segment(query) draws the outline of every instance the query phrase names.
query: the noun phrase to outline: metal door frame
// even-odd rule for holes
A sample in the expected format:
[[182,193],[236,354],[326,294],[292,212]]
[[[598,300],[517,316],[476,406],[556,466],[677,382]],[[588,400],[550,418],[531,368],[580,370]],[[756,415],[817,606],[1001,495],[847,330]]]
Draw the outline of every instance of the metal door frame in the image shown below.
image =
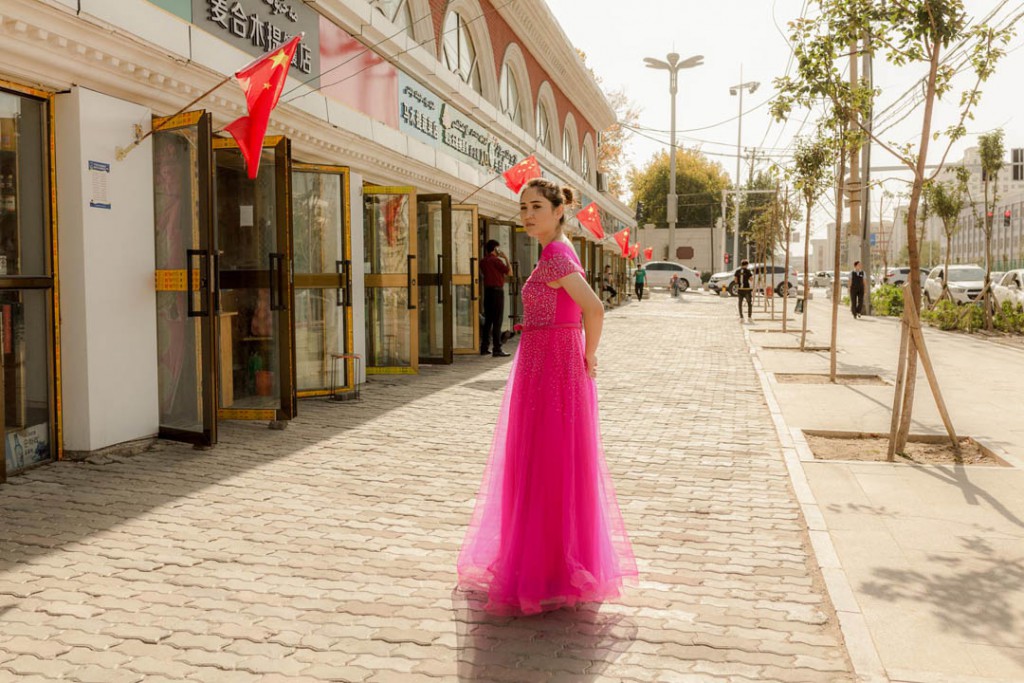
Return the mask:
[[[469,276],[454,274],[454,262],[452,268],[452,286],[454,299],[454,288],[458,286],[468,286],[470,290],[471,309],[473,336],[473,344],[471,348],[454,347],[454,354],[459,355],[473,355],[478,354],[481,342],[479,321],[481,304],[480,291],[479,257],[480,247],[480,234],[477,228],[479,219],[479,206],[474,204],[452,204],[452,211],[468,211],[472,213],[471,224],[473,228],[471,232],[473,243],[469,246],[470,260]],[[454,253],[454,233],[452,248]],[[453,311],[453,328],[454,326],[454,309]]]
[[[351,214],[350,197],[350,167],[302,163],[292,161],[291,172],[314,173],[341,176],[342,208],[342,259],[336,262],[337,274],[294,274],[294,289],[337,289],[338,305],[345,307],[345,338],[342,351],[349,357],[344,358],[346,373],[346,382],[332,391],[331,387],[315,390],[296,391],[297,398],[319,397],[354,391],[356,382],[354,359],[351,355],[354,350],[352,283]],[[294,221],[292,221],[292,240],[294,243]]]
[[[417,270],[418,287],[438,287],[438,302],[442,307],[442,356],[436,357],[423,355],[423,350],[419,349],[419,364],[452,364],[454,360],[454,306],[452,286],[452,221],[451,217],[452,203],[450,194],[417,194],[415,199],[417,220],[416,233],[418,240],[419,234],[418,220],[420,209],[419,202],[440,202],[442,207],[441,238],[441,252],[439,259],[440,271],[435,273]],[[417,258],[418,264],[427,265],[424,258]]]

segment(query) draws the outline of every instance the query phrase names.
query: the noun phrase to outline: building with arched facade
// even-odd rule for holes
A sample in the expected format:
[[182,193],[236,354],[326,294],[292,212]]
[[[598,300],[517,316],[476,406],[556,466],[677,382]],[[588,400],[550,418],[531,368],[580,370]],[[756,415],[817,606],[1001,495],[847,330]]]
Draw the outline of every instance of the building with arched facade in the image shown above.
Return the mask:
[[[596,142],[616,116],[546,5],[538,0],[498,3],[478,0],[6,0],[0,13],[0,309],[2,319],[5,461],[0,476],[49,460],[159,435],[204,445],[216,443],[218,426],[227,420],[257,420],[280,426],[298,413],[303,397],[351,395],[368,374],[413,374],[421,364],[451,363],[479,347],[478,262],[483,241],[498,238],[515,263],[506,310],[516,322],[519,288],[539,254],[518,225],[518,199],[501,183],[500,174],[530,154],[536,155],[545,175],[573,186],[600,207],[607,233],[633,224],[632,212],[600,189]],[[281,100],[271,119],[256,178],[249,180],[239,149],[224,127],[248,112],[233,72],[302,32]],[[605,263],[626,272],[608,245],[579,230],[573,238],[594,284]]]

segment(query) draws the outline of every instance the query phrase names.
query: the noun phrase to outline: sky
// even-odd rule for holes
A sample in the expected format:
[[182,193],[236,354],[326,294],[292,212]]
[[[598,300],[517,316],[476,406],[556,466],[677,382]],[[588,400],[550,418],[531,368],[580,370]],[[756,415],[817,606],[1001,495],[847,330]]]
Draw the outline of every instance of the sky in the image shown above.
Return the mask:
[[[640,123],[648,137],[634,135],[627,147],[632,165],[642,165],[657,151],[667,149],[670,123],[670,103],[667,72],[644,67],[643,57],[664,58],[675,50],[683,60],[693,55],[704,55],[703,66],[680,71],[676,121],[677,143],[698,147],[735,178],[739,98],[729,94],[730,85],[757,80],[761,87],[743,98],[742,147],[756,147],[783,164],[798,134],[812,131],[814,114],[804,123],[806,112],[797,112],[786,125],[772,122],[767,103],[774,96],[773,79],[786,73],[791,57],[786,24],[800,15],[805,6],[816,7],[814,0],[716,0],[707,3],[688,0],[632,0],[625,2],[606,0],[545,0],[572,43],[587,54],[587,60],[607,89],[622,87],[641,108]],[[1024,146],[1024,92],[1019,81],[1024,69],[1023,39],[1017,35],[993,77],[983,85],[983,95],[974,120],[967,123],[968,136],[954,144],[948,160],[960,160],[964,148],[975,146],[978,135],[1000,127],[1004,128],[1007,149]],[[875,86],[881,88],[879,109],[892,102],[925,73],[922,66],[896,68],[875,57]],[[905,143],[920,137],[921,106],[885,134],[885,139]],[[969,14],[981,18],[1002,3],[1001,17],[1022,9],[1023,1],[964,0]],[[940,129],[955,123],[958,112],[955,106],[937,107],[935,125]],[[894,177],[886,186],[896,193],[906,188],[907,173],[879,171],[872,178]],[[875,144],[872,150],[872,167],[897,165],[895,159]],[[815,214],[813,236],[824,236],[829,215],[820,208]],[[955,105],[959,91],[972,85],[965,75],[955,81],[956,96],[946,96]],[[746,178],[750,168],[744,160],[740,176]],[[941,154],[932,153],[928,161],[937,163]],[[932,143],[933,153],[946,147]]]

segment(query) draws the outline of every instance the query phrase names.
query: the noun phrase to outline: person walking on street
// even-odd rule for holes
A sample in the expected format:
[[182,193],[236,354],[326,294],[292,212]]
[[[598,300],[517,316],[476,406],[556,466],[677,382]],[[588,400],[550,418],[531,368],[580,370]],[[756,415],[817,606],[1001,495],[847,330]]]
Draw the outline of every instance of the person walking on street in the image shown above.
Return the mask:
[[639,302],[642,301],[645,282],[647,273],[642,264],[638,264],[635,273],[635,291]]
[[748,268],[749,262],[745,259],[741,261],[740,268],[735,271],[734,278],[738,299],[739,314],[741,322],[743,321],[743,313],[744,301],[746,301],[747,307],[747,320],[749,323],[752,319],[752,297],[753,293],[751,281],[753,277],[753,272]]
[[671,278],[670,283],[671,294],[673,297],[677,297],[679,292],[679,275],[674,273]]
[[617,296],[617,291],[613,285],[613,277],[610,265],[606,265],[604,269],[602,284],[602,293],[606,292],[610,295],[610,299],[615,299]]
[[486,355],[489,351],[495,357],[506,357],[511,355],[502,350],[502,324],[504,313],[505,292],[504,287],[506,278],[511,271],[511,266],[506,256],[499,248],[499,241],[491,239],[485,244],[485,256],[480,262],[480,270],[483,281],[484,291],[483,301],[484,307],[484,324],[481,340],[480,355]]
[[849,289],[851,304],[851,311],[855,319],[859,318],[863,313],[865,290],[865,275],[860,261],[856,261],[850,275],[849,284]]

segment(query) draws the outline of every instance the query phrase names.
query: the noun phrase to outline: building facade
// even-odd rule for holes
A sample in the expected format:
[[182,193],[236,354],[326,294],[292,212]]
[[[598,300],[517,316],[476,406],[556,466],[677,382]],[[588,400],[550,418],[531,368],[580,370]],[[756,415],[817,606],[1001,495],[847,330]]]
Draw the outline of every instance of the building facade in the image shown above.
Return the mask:
[[[158,435],[206,445],[217,443],[217,426],[226,420],[257,420],[281,427],[301,409],[301,399],[349,393],[368,373],[412,374],[423,363],[450,363],[479,347],[478,262],[485,239],[497,238],[515,262],[506,311],[519,316],[518,290],[539,254],[518,224],[518,199],[504,187],[499,174],[534,153],[546,175],[578,188],[584,203],[598,202],[607,233],[632,225],[632,211],[598,190],[597,141],[616,116],[546,6],[538,0],[493,5],[487,0],[374,0],[7,0],[0,10],[0,302],[6,463],[0,477],[52,459]],[[226,124],[246,114],[245,97],[230,74],[300,32],[304,35],[265,140],[257,178],[250,180]],[[625,264],[609,239],[598,243],[581,230],[574,240],[593,283],[605,263],[625,274]]]

